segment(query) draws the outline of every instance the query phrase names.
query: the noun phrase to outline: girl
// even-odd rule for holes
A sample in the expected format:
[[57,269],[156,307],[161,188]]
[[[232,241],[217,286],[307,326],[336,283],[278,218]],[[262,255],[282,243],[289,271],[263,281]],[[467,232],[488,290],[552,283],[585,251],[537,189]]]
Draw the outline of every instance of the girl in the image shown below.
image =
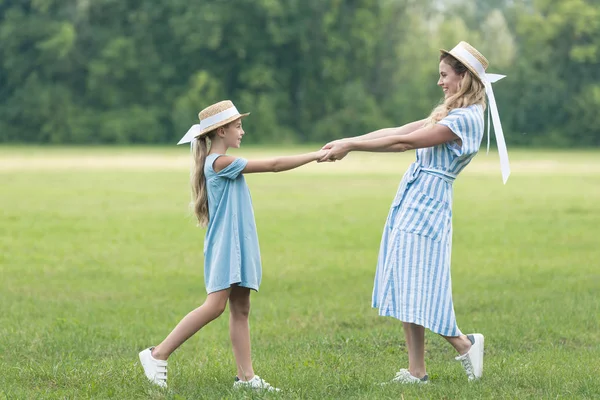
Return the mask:
[[254,373],[251,358],[249,324],[250,290],[259,291],[262,272],[258,240],[250,194],[243,174],[265,172],[276,172],[290,170],[319,159],[325,155],[325,150],[299,155],[252,161],[226,155],[228,148],[239,148],[245,132],[242,127],[242,119],[250,114],[240,114],[231,101],[227,100],[209,106],[199,113],[200,123],[193,126],[178,144],[192,142],[195,165],[191,179],[194,212],[200,225],[207,228],[204,244],[205,267],[204,272],[206,289],[208,294],[204,304],[186,315],[163,342],[140,352],[139,357],[146,376],[153,383],[162,387],[167,387],[167,359],[183,343],[207,324],[221,315],[229,301],[230,315],[230,336],[237,367],[237,374],[233,387],[280,391]]
[[424,358],[424,328],[428,329],[443,336],[459,353],[457,359],[462,363],[469,380],[481,378],[483,369],[484,336],[480,334],[464,335],[456,324],[452,300],[450,269],[452,234],[452,203],[453,181],[478,152],[484,131],[485,95],[489,97],[504,181],[509,175],[508,159],[491,84],[503,76],[485,74],[489,62],[477,50],[464,41],[448,52],[443,50],[440,59],[438,84],[444,92],[444,102],[433,110],[429,118],[413,122],[398,128],[383,129],[362,136],[335,141],[324,146],[329,152],[322,160],[340,160],[350,151],[395,152],[417,149],[417,158],[403,177],[389,213],[382,237],[373,291],[372,304],[382,316],[392,316],[402,321],[408,349],[409,367],[398,372],[392,382],[424,384],[428,381]]

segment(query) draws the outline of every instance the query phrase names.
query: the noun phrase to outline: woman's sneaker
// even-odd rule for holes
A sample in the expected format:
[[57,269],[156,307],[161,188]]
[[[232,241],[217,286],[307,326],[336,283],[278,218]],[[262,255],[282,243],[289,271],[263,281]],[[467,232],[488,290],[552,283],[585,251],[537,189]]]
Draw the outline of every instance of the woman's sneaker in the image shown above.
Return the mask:
[[150,382],[164,388],[168,387],[167,386],[167,361],[163,360],[158,360],[153,357],[152,354],[153,347],[146,349],[139,353],[139,358],[143,368],[146,376]]
[[243,381],[236,377],[233,386],[234,389],[245,389],[264,390],[272,392],[278,392],[282,390],[274,387],[264,380],[257,375],[254,375],[254,377],[248,381]]
[[482,377],[483,371],[484,343],[484,336],[481,334],[469,334],[468,337],[472,344],[471,348],[466,354],[456,357],[456,360],[460,361],[468,377],[469,381],[478,379]]
[[383,385],[396,383],[405,384],[428,384],[428,375],[426,375],[422,378],[418,378],[414,376],[406,369],[401,369],[391,381]]

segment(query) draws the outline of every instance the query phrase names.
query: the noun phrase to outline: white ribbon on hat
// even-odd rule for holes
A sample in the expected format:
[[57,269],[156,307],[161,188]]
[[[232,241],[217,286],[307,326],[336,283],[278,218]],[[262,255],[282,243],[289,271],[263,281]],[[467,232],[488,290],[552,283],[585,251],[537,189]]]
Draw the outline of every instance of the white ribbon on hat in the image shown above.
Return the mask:
[[490,111],[492,119],[500,159],[501,169],[504,185],[506,183],[510,174],[510,169],[507,150],[499,115],[496,102],[491,84],[505,77],[505,75],[493,74],[486,73],[480,61],[464,48],[460,46],[456,46],[449,54],[456,54],[476,70],[484,85],[489,102],[488,107],[488,120],[487,135],[488,139],[487,146],[487,151],[489,154],[490,138]]
[[232,107],[211,116],[204,119],[200,121],[200,124],[196,124],[191,127],[187,132],[180,140],[177,145],[186,143],[191,142],[205,129],[229,118],[236,115],[240,115],[240,114],[235,106]]

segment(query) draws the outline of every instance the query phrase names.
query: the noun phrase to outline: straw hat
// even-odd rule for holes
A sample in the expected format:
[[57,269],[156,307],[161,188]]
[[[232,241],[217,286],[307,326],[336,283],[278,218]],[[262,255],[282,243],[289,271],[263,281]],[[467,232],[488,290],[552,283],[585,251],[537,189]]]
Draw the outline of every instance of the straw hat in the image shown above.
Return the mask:
[[248,116],[250,113],[241,114],[230,100],[224,100],[207,107],[199,112],[198,116],[200,120],[200,124],[194,124],[177,144],[181,144],[190,142],[197,138],[201,137],[210,132],[235,120]]
[[485,75],[485,71],[489,65],[488,60],[476,49],[468,43],[462,40],[459,44],[449,51],[442,49],[439,51],[442,53],[451,55],[463,64],[467,68],[482,82]]
[[490,74],[486,72],[489,64],[487,59],[476,49],[467,42],[462,41],[449,51],[441,49],[441,53],[451,55],[463,64],[484,85],[489,104],[488,111],[488,153],[490,142],[490,114],[491,114],[498,150],[503,181],[506,185],[510,173],[510,169],[507,150],[502,127],[492,86],[492,84],[504,78],[506,75],[494,74]]

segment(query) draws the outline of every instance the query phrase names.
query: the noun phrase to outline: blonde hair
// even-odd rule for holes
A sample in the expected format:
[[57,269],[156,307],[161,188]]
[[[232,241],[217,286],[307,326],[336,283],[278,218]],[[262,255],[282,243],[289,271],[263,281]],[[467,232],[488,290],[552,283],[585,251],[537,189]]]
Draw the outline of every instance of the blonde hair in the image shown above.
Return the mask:
[[210,140],[214,138],[216,131],[215,129],[207,134],[201,136],[193,141],[193,151],[194,167],[190,179],[192,196],[191,207],[198,221],[199,226],[206,227],[209,221],[208,195],[206,187],[206,180],[204,172],[204,167],[210,144]]
[[444,52],[440,57],[440,61],[443,61],[451,67],[455,73],[463,76],[459,84],[459,88],[458,92],[447,98],[440,104],[434,108],[427,120],[425,126],[431,126],[436,124],[448,115],[450,111],[456,108],[461,108],[476,104],[482,105],[485,109],[486,105],[485,94],[485,88],[482,82],[476,77],[459,61],[454,57]]

